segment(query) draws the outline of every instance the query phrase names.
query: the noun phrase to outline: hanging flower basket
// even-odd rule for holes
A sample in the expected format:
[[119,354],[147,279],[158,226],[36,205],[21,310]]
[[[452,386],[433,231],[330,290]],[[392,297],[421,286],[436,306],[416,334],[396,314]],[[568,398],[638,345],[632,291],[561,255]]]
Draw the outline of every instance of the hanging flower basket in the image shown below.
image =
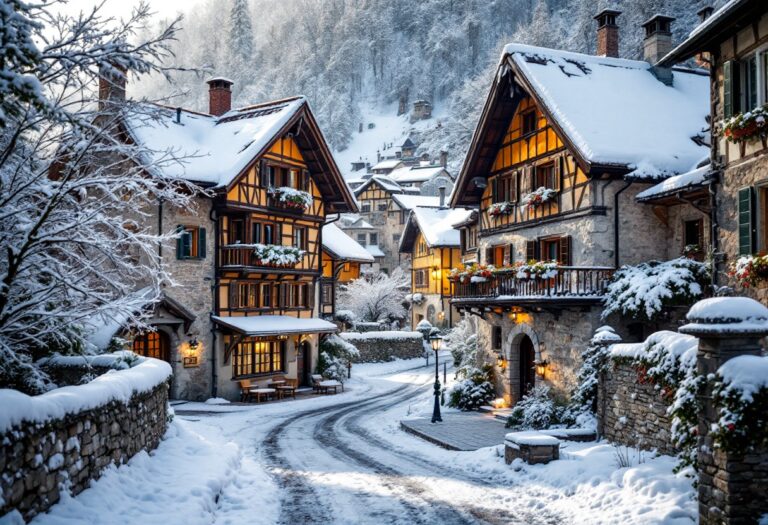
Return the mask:
[[543,187],[539,187],[538,189],[523,196],[522,201],[524,207],[532,208],[534,209],[549,201],[553,200],[557,193],[557,191],[553,189]]
[[488,208],[488,212],[490,216],[495,218],[503,216],[512,214],[514,210],[514,204],[509,201],[500,202],[491,204]]
[[268,189],[268,193],[272,206],[288,210],[294,212],[303,213],[310,209],[313,203],[313,198],[311,194],[307,192],[289,187],[272,187]]
[[518,263],[516,266],[517,269],[516,278],[520,280],[549,279],[553,278],[558,275],[559,263],[556,261],[533,261],[533,260],[526,263]]
[[253,250],[254,265],[281,268],[293,268],[301,261],[306,252],[303,250],[289,246],[268,245],[262,244],[253,244]]
[[768,134],[768,105],[755,108],[745,113],[741,113],[734,116],[721,122],[720,125],[721,134],[729,141],[733,143],[742,143],[759,139],[765,139]]
[[735,278],[741,286],[746,288],[754,286],[764,281],[768,280],[768,255],[758,255],[754,256],[744,256],[739,258],[732,266],[728,275]]
[[465,266],[464,270],[460,270],[456,268],[452,269],[448,277],[450,281],[462,284],[467,284],[471,282],[485,282],[493,276],[495,268],[491,265],[481,265],[473,264],[470,266]]

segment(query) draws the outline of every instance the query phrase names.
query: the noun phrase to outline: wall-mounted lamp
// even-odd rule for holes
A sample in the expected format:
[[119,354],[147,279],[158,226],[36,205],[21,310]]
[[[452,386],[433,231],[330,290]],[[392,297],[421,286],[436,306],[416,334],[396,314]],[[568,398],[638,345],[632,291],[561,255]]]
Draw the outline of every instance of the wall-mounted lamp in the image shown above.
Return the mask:
[[498,352],[497,357],[497,366],[502,370],[506,370],[507,366],[507,361],[506,357],[503,352]]
[[432,269],[432,277],[433,279],[437,279],[439,275],[440,271],[438,267],[436,266],[435,265]]
[[200,343],[196,337],[194,337],[188,342],[190,350],[195,351],[199,348]]
[[536,373],[540,378],[544,379],[546,374],[546,370],[549,364],[547,360],[542,360],[538,361],[535,361],[534,366],[535,364],[535,369]]

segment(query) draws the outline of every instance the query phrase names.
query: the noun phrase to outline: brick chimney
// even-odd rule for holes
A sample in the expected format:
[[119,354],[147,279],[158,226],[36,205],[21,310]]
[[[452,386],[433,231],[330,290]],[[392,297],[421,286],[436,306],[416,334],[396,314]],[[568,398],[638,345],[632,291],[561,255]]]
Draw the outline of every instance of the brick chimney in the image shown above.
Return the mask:
[[441,150],[439,154],[439,163],[443,168],[447,168],[447,166],[448,152],[444,150]]
[[653,66],[652,70],[658,79],[668,85],[672,85],[672,73],[671,68],[661,67],[655,65],[672,50],[672,39],[671,24],[676,18],[658,14],[642,24],[645,34],[643,43],[644,59]]
[[219,116],[231,110],[231,97],[232,99],[231,87],[234,81],[221,77],[216,77],[205,81],[209,86],[209,113],[215,116]]
[[125,100],[127,74],[127,70],[121,66],[115,65],[105,65],[101,67],[99,77],[99,102],[98,106],[100,111],[109,110],[112,106],[122,104]]
[[622,12],[610,9],[604,9],[593,18],[598,22],[597,37],[597,55],[617,58],[619,55],[619,31],[616,23],[616,19]]

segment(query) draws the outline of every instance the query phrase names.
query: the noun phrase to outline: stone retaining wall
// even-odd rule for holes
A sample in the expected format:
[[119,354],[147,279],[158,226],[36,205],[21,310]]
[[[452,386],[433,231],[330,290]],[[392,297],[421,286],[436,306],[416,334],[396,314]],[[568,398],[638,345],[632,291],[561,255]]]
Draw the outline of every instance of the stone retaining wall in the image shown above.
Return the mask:
[[660,453],[673,455],[677,452],[671,442],[671,424],[666,412],[668,405],[664,401],[659,392],[652,384],[639,384],[637,370],[628,364],[614,361],[603,374],[598,384],[598,434],[611,442],[640,448],[646,450],[656,450]]
[[0,435],[0,487],[2,491],[0,517],[14,510],[18,511],[26,521],[45,511],[61,499],[61,490],[67,490],[76,495],[88,487],[91,481],[99,478],[103,470],[111,464],[123,464],[139,451],[155,449],[166,430],[168,417],[168,382],[163,382],[150,391],[134,395],[127,404],[118,401],[43,423],[25,422]]
[[[397,359],[410,359],[424,356],[423,336],[417,332],[381,332],[381,337],[376,337],[376,332],[369,332],[362,334],[351,332],[340,333],[342,338],[354,345],[359,351],[359,357],[353,361],[362,363],[371,362],[385,362]],[[403,334],[400,338],[393,334]]]

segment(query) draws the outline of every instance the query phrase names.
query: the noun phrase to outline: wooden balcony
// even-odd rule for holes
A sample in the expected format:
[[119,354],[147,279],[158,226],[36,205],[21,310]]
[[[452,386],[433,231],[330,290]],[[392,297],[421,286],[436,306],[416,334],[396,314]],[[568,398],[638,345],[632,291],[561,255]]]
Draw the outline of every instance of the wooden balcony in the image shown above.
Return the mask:
[[221,269],[226,270],[264,269],[270,272],[275,271],[293,273],[317,273],[316,271],[308,270],[303,264],[310,255],[310,254],[304,256],[304,260],[292,265],[282,265],[266,264],[255,256],[253,247],[248,245],[238,246],[239,245],[220,246],[219,262]]
[[514,271],[498,273],[484,282],[472,282],[465,284],[456,282],[452,284],[452,302],[458,305],[509,304],[524,304],[549,303],[593,304],[601,301],[613,274],[614,270],[608,267],[561,266],[555,277],[547,279],[517,279]]

